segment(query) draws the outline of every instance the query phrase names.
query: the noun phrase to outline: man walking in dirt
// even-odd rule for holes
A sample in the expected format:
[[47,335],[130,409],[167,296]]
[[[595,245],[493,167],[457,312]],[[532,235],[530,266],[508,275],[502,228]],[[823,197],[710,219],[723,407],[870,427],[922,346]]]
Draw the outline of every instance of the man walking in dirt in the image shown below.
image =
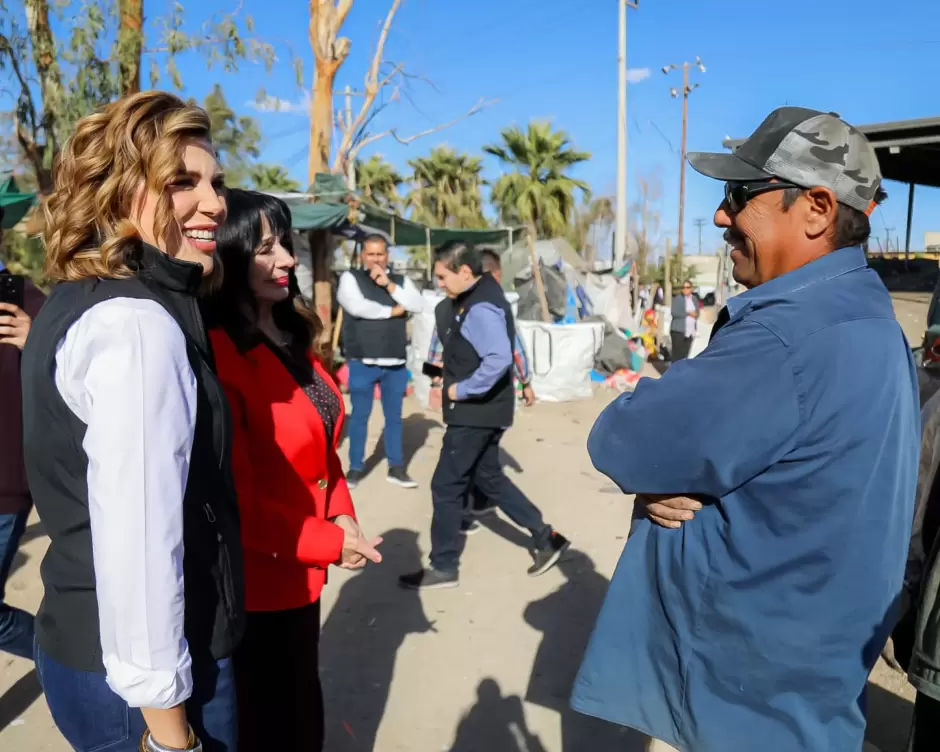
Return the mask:
[[659,381],[646,379],[606,409],[592,431],[588,447],[596,467],[636,497],[635,520],[576,682],[572,703],[576,710],[633,728],[687,752],[860,751],[865,733],[864,695],[868,676],[890,632],[902,587],[917,478],[919,439],[919,399],[913,360],[884,285],[868,266],[862,247],[870,235],[869,215],[884,197],[877,155],[863,135],[835,115],[789,106],[775,111],[735,153],[689,155],[693,168],[726,184],[715,219],[731,247],[734,279],[749,289],[721,310],[708,348],[697,358],[676,363]]
[[530,576],[539,576],[555,565],[570,543],[543,520],[541,512],[507,480],[499,460],[499,442],[514,420],[515,399],[511,370],[514,329],[512,311],[499,284],[483,271],[482,255],[472,245],[453,241],[436,250],[435,276],[451,300],[448,320],[437,320],[443,348],[443,418],[447,426],[439,462],[432,480],[432,512],[430,568],[399,577],[400,585],[409,589],[456,588],[462,543],[460,528],[468,493],[473,483],[515,523],[531,532],[533,565],[527,570]]
[[[513,374],[522,389],[522,398],[525,406],[530,407],[535,404],[536,396],[531,383],[532,376],[524,343],[517,330],[513,342]],[[482,528],[477,518],[494,511],[495,508],[475,482],[470,493],[465,517],[461,525],[461,532],[465,534],[474,534]],[[502,284],[502,267],[499,253],[489,249],[480,250],[484,274],[489,274],[497,283]],[[443,348],[436,324],[432,333],[427,363],[439,368],[443,367]],[[432,380],[432,406],[440,409],[443,403],[441,390],[443,381],[441,377],[437,377]],[[449,298],[439,303],[437,313],[445,319],[450,313],[452,302]]]

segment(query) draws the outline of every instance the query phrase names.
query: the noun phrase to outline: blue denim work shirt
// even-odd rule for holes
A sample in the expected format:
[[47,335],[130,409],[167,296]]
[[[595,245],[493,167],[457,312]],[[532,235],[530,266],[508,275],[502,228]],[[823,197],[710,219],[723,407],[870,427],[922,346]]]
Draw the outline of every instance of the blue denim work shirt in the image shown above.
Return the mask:
[[642,379],[633,394],[620,397],[599,417],[587,444],[594,464],[626,493],[685,494],[700,498],[704,508],[677,531],[635,518],[573,690],[573,709],[639,730],[688,752],[860,752],[865,732],[864,695],[867,678],[892,628],[909,542],[918,467],[920,417],[916,374],[911,354],[886,290],[858,247],[842,249],[730,300],[707,349],[696,359],[676,363],[661,380]]

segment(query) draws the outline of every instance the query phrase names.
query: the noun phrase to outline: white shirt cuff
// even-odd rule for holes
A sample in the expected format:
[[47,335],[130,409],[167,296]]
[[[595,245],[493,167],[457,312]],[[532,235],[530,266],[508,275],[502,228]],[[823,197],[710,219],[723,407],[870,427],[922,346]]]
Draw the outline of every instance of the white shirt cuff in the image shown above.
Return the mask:
[[113,656],[105,656],[104,661],[108,686],[131,707],[142,708],[168,709],[180,705],[192,695],[193,687],[190,655],[187,649],[175,670],[154,670],[124,662]]

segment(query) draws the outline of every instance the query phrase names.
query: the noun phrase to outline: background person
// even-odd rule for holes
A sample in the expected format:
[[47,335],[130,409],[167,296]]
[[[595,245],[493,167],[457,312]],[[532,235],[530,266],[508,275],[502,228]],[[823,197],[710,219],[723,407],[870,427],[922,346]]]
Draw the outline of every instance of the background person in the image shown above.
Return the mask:
[[324,742],[323,698],[319,678],[320,597],[330,564],[354,569],[382,559],[374,547],[361,533],[336,450],[345,414],[340,390],[311,350],[322,324],[303,300],[296,281],[289,208],[281,200],[257,192],[229,190],[227,220],[217,235],[218,251],[227,271],[220,291],[207,302],[207,321],[219,374],[233,413],[233,463],[241,513],[245,563],[246,631],[234,657],[238,699],[239,745],[244,750],[301,750],[319,752]]
[[443,348],[444,421],[447,426],[439,461],[432,480],[433,516],[431,530],[430,567],[398,578],[402,587],[413,589],[456,588],[462,543],[460,529],[468,494],[473,483],[515,523],[531,532],[533,565],[528,569],[529,576],[539,576],[553,567],[571,544],[544,522],[541,512],[505,476],[499,457],[499,442],[513,421],[515,399],[511,370],[514,329],[512,311],[498,282],[483,271],[481,254],[469,244],[455,241],[442,245],[435,254],[435,274],[440,286],[454,302],[450,306],[443,303],[435,311]]
[[697,330],[699,314],[699,310],[691,281],[685,281],[680,293],[675,296],[672,303],[670,332],[672,349],[671,356],[671,361],[676,362],[687,359]]
[[[0,416],[0,423],[4,427],[0,431],[0,649],[18,657],[33,659],[34,621],[32,614],[4,603],[4,590],[32,505],[25,469],[22,442],[21,367],[21,352],[25,344],[33,318],[37,315],[44,301],[44,294],[26,279],[23,309],[14,304],[0,302]],[[0,275],[9,273],[0,260]],[[2,246],[3,232],[0,228],[0,246]],[[0,224],[3,218],[3,211],[0,207]]]
[[[524,406],[529,407],[535,404],[536,396],[531,384],[531,373],[524,343],[517,330],[513,342],[513,371],[516,381],[521,384]],[[473,518],[496,510],[475,481],[470,492],[467,509],[467,514],[461,524],[461,531],[466,534],[472,534],[481,530],[481,524]],[[499,253],[485,248],[481,253],[484,274],[489,274],[497,283],[501,284],[501,261]],[[428,362],[437,367],[443,367],[443,348],[435,323],[429,349]],[[435,378],[432,382],[432,407],[440,410],[443,406],[441,378]],[[438,305],[453,306],[452,300],[447,298]]]
[[366,443],[369,419],[375,398],[375,386],[379,386],[385,423],[384,438],[389,482],[407,488],[414,488],[418,485],[408,474],[404,464],[402,440],[402,409],[409,379],[407,366],[407,316],[423,311],[423,297],[411,280],[390,270],[387,240],[379,235],[371,235],[364,241],[361,254],[362,268],[345,271],[340,278],[336,298],[344,313],[343,330],[344,352],[349,367],[349,389],[352,410],[349,420],[349,468],[346,479],[350,488],[355,488],[364,476]]
[[47,272],[58,283],[33,323],[22,358],[24,445],[30,490],[51,542],[41,568],[45,594],[36,619],[36,667],[54,722],[74,749],[131,752],[169,748],[226,752],[236,749],[235,686],[230,656],[242,634],[244,615],[241,544],[230,449],[231,416],[217,377],[195,297],[217,274],[215,231],[225,218],[225,190],[205,111],[164,92],[151,91],[124,98],[80,120],[57,161],[54,189],[44,205]]

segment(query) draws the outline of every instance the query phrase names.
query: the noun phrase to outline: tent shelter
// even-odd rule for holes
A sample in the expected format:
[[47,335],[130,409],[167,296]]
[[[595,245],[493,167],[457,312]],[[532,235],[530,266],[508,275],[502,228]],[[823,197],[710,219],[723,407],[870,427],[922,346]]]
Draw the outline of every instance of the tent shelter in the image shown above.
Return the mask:
[[[884,179],[907,183],[909,187],[905,243],[905,255],[910,253],[912,219],[916,184],[940,187],[940,117],[925,118],[860,126],[858,128],[869,140],[875,149]],[[722,145],[733,150],[743,143],[743,139],[726,139]]]
[[[429,260],[433,248],[451,240],[464,240],[479,245],[512,244],[513,240],[522,237],[523,228],[517,227],[471,229],[435,228],[406,219],[376,206],[360,201],[352,213],[352,223],[348,198],[351,194],[346,189],[340,176],[318,173],[312,193],[273,193],[290,205],[294,229],[305,231],[312,230],[328,230],[339,231],[351,224],[356,224],[377,232],[387,237],[391,245],[406,246],[426,246]],[[433,266],[429,262],[428,271],[428,276]]]
[[25,193],[20,191],[15,179],[11,173],[0,174],[0,207],[3,211],[2,229],[6,230],[12,228],[23,219],[31,207],[35,204],[37,196],[35,193]]

